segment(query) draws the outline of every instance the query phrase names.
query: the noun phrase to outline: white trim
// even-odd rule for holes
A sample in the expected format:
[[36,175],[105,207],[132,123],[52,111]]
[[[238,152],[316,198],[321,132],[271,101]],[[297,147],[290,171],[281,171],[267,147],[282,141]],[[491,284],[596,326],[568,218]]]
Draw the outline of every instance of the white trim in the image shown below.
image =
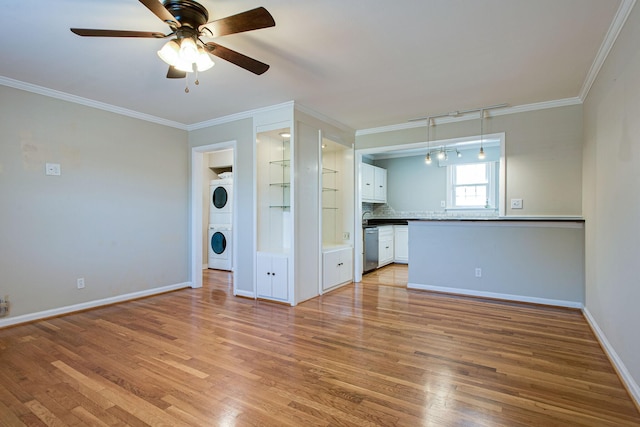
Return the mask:
[[227,123],[249,118],[253,119],[255,115],[262,114],[285,108],[293,108],[294,103],[293,101],[289,101],[283,103],[261,108],[241,112],[217,118],[193,124],[186,126],[186,130],[191,131]]
[[32,84],[23,82],[5,77],[0,76],[0,85],[11,87],[33,93],[82,105],[114,113],[146,121],[175,128],[183,130],[188,130],[186,125],[181,123],[161,118],[147,114],[101,102],[55,90]]
[[205,270],[209,268],[208,265],[208,263],[203,263],[202,266],[202,270]]
[[[190,215],[191,220],[190,227],[191,245],[190,256],[191,284],[191,288],[199,288],[203,286],[202,269],[203,264],[202,241],[202,237],[204,230],[202,229],[203,213],[204,209],[202,200],[203,186],[203,176],[204,154],[210,152],[233,148],[233,170],[236,170],[237,158],[237,153],[236,140],[201,146],[191,147],[191,165],[190,206],[191,210]],[[232,230],[233,236],[233,241],[237,243],[237,209],[233,209],[232,218],[233,226]],[[232,275],[235,270],[235,263],[237,259],[237,244],[233,244],[233,249],[232,258],[234,261],[232,267]],[[233,206],[237,206],[237,191],[233,191],[232,196],[232,202]],[[234,290],[237,282],[233,280]]]
[[415,219],[417,220],[408,219],[409,223],[421,226],[437,227],[448,226],[471,226],[476,227],[480,226],[487,227],[520,227],[543,228],[563,228],[580,229],[584,228],[584,224],[582,220],[570,221],[550,221],[522,220],[510,221],[509,218],[490,219],[476,218],[478,219],[461,217],[459,218],[448,218],[429,220]]
[[595,319],[591,314],[588,308],[584,307],[582,311],[588,323],[617,372],[638,407],[640,407],[640,387],[636,382],[606,337],[604,333],[598,325]]
[[579,309],[583,309],[583,304],[579,302],[543,298],[490,292],[456,288],[436,286],[412,283],[408,283],[406,288],[410,289],[431,291],[468,296],[489,298],[496,299],[537,304]]
[[254,292],[247,291],[235,289],[235,285],[234,287],[234,296],[250,298],[251,299],[256,299],[256,296]]
[[[577,97],[562,99],[502,108],[490,111],[491,116],[497,116],[520,113],[524,112],[582,104],[581,99]],[[366,135],[403,130],[424,127],[427,125],[426,120],[418,120],[405,123],[366,129],[356,131],[356,137]],[[472,120],[479,120],[479,112],[462,115],[459,117],[445,117],[434,119],[437,125],[448,123],[458,122]]]
[[150,296],[157,295],[177,290],[187,288],[191,286],[190,281],[161,287],[106,298],[43,311],[12,317],[0,320],[0,328],[6,327],[63,315],[71,313],[104,306],[108,305],[137,299]]
[[622,0],[617,12],[612,22],[593,62],[588,72],[579,94],[579,99],[584,103],[592,86],[598,75],[600,70],[614,45],[632,9],[637,0]]
[[[310,108],[306,106],[299,104],[295,104],[295,110],[299,111],[310,116],[315,118],[323,122],[331,125],[343,131],[348,132],[353,132],[355,130],[342,123],[333,118],[329,117]],[[333,139],[328,136],[329,135],[324,135],[329,139]],[[340,137],[335,139],[341,139]]]

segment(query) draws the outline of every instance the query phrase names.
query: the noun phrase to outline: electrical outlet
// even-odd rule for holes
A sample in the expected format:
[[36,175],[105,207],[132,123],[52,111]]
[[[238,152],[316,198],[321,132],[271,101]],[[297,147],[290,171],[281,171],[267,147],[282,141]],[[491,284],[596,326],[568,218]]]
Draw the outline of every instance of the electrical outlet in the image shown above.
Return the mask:
[[482,277],[482,269],[480,268],[475,268],[475,277],[478,278]]
[[523,199],[511,199],[511,209],[523,209]]
[[446,206],[446,203],[443,199],[440,203],[440,207],[443,208],[447,207]]
[[78,278],[77,281],[77,289],[81,289],[85,288],[85,279],[83,278]]
[[349,240],[350,238],[350,233],[348,232],[343,232],[343,240]]
[[10,296],[6,295],[4,297],[0,297],[0,317],[4,317],[8,315],[9,313],[10,305],[9,301],[9,297]]
[[46,163],[45,167],[45,171],[46,175],[53,176],[60,176],[61,174],[61,168],[60,164],[54,163]]

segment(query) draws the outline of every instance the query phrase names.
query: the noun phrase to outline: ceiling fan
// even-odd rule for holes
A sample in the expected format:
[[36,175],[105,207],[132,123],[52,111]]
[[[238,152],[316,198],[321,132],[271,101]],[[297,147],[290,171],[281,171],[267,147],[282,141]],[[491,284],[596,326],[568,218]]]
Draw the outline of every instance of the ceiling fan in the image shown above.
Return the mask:
[[208,54],[214,55],[260,76],[269,69],[269,65],[213,42],[202,42],[201,37],[217,37],[275,26],[275,20],[265,8],[260,7],[224,18],[209,22],[208,10],[194,0],[165,0],[161,3],[157,0],[138,0],[171,28],[171,32],[167,34],[156,32],[72,28],[70,30],[79,36],[96,37],[166,38],[173,37],[157,54],[170,66],[166,78],[184,78],[188,72],[205,70],[214,65]]

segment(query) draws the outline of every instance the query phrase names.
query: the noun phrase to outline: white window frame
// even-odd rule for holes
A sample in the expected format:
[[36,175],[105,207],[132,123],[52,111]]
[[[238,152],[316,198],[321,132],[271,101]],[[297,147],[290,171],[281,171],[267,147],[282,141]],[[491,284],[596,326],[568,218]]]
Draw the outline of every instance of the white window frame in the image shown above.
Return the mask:
[[[447,210],[484,210],[488,209],[493,210],[497,210],[498,208],[496,200],[496,188],[497,184],[496,163],[495,161],[490,161],[488,162],[480,162],[453,164],[447,166]],[[487,195],[488,205],[468,206],[459,207],[455,205],[455,191],[456,185],[455,181],[456,169],[459,166],[471,165],[472,164],[483,164],[487,165],[488,169]],[[478,183],[477,185],[484,185],[484,183]]]

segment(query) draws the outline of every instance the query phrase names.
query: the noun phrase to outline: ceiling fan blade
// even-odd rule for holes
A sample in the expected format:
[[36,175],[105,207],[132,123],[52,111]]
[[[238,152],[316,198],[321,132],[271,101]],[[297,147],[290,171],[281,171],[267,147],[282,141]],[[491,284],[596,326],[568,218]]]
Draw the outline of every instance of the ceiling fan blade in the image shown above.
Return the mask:
[[269,65],[261,62],[213,42],[209,42],[205,44],[206,50],[211,54],[221,58],[249,71],[255,74],[260,75],[267,71],[269,69]]
[[211,31],[214,37],[216,37],[243,32],[275,26],[275,22],[271,14],[263,7],[259,7],[254,9],[224,18],[206,23],[205,27]]
[[131,31],[113,30],[89,29],[71,28],[70,30],[74,33],[80,36],[97,37],[127,37],[150,38],[163,38],[168,36],[164,34],[156,32]]
[[160,1],[156,0],[138,0],[160,19],[164,22],[173,27],[178,28],[181,26],[180,22],[168,11]]
[[185,78],[187,73],[183,71],[177,69],[173,66],[169,66],[169,67],[166,78],[174,79]]

